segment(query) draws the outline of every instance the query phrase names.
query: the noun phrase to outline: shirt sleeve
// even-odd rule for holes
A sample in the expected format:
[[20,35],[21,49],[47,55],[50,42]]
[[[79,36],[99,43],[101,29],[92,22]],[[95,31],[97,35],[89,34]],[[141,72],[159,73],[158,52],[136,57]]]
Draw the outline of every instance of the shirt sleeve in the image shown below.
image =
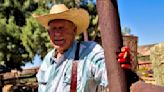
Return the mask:
[[50,53],[48,53],[43,60],[43,63],[42,63],[38,72],[36,75],[36,76],[38,83],[38,92],[44,92],[48,78],[48,76],[46,76],[50,67],[51,67],[50,64]]
[[97,43],[93,49],[92,53],[91,57],[92,55],[91,60],[91,61],[90,65],[91,63],[90,67],[91,65],[90,73],[91,75],[94,79],[98,85],[105,87],[108,85],[107,73],[105,63],[104,51],[102,47],[98,44]]
[[44,77],[45,73],[48,68],[48,63],[49,61],[47,57],[45,57],[42,64],[41,65],[38,72],[36,76],[37,77],[37,81],[40,82],[46,82]]

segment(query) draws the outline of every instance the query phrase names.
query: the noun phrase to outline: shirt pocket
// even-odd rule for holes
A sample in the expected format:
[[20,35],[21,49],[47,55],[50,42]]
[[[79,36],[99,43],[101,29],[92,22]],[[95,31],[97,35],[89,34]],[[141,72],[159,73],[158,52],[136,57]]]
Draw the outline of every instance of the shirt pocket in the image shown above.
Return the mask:
[[66,73],[65,72],[64,77],[63,83],[67,85],[70,85],[71,81],[71,72],[70,74]]

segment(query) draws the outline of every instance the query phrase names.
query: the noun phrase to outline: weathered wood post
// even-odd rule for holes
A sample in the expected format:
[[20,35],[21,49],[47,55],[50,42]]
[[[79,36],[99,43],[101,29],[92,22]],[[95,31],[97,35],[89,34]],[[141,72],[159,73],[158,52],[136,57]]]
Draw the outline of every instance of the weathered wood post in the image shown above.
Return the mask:
[[88,32],[86,31],[83,32],[84,37],[84,41],[88,41]]
[[4,75],[0,75],[0,92],[2,92],[2,89],[4,85],[3,76]]
[[120,52],[120,50],[123,44],[121,32],[120,22],[118,12],[117,0],[97,0],[97,7],[99,18],[99,23],[101,35],[102,40],[102,44],[105,51],[105,60],[107,71],[109,87],[109,92],[127,92],[127,88],[126,83],[125,76],[124,72],[118,64],[117,59],[117,52]]

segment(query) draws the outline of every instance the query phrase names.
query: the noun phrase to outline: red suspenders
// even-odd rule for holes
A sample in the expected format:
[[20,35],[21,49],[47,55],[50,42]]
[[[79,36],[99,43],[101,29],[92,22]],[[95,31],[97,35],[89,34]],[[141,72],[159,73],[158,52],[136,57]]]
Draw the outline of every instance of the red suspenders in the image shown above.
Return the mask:
[[73,61],[72,66],[72,70],[71,79],[70,92],[76,92],[77,84],[77,71],[78,61]]
[[76,92],[77,90],[77,70],[79,57],[80,43],[79,41],[77,44],[77,46],[75,54],[75,59],[72,63],[72,68],[71,81],[70,88],[70,92]]

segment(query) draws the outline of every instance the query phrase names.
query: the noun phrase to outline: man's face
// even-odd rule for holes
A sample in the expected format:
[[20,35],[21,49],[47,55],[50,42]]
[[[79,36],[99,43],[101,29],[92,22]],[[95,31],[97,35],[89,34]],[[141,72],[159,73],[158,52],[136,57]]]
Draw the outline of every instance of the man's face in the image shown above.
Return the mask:
[[49,23],[49,27],[48,32],[50,37],[50,41],[54,48],[55,48],[59,51],[64,52],[62,51],[69,49],[72,44],[75,38],[76,33],[76,29],[75,25],[71,22],[67,20],[54,20]]

